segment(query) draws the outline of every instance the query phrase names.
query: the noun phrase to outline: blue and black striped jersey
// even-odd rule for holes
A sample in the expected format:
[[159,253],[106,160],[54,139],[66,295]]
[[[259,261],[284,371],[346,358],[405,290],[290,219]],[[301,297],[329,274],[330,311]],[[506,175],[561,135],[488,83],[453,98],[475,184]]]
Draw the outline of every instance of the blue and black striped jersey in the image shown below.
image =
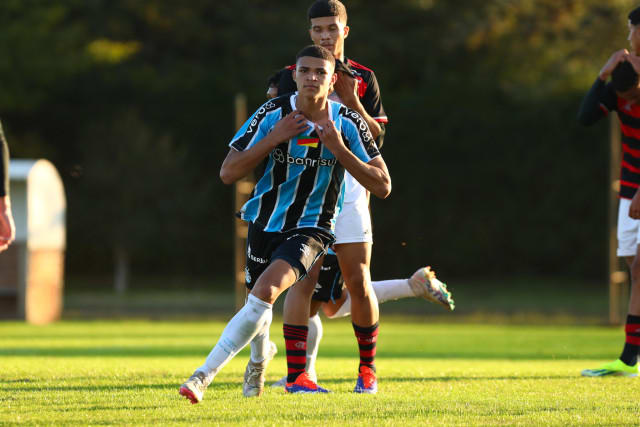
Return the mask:
[[[278,145],[267,157],[264,173],[257,183],[248,201],[241,210],[241,218],[258,225],[268,232],[281,232],[297,228],[312,227],[333,231],[336,217],[342,205],[344,176],[345,170],[337,161],[334,155],[320,141],[311,125],[305,132]],[[235,135],[229,146],[238,151],[249,149],[268,134],[279,120],[294,110],[297,94],[293,93],[265,102],[246,122]],[[380,154],[365,122],[358,113],[337,102],[328,100],[329,116],[340,133],[346,146],[363,162],[368,163]]]

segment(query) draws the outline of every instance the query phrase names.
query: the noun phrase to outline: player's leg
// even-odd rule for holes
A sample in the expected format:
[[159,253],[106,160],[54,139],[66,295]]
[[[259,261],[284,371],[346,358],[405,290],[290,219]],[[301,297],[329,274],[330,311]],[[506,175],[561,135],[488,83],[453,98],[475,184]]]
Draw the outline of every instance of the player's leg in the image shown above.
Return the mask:
[[603,365],[596,369],[589,369],[582,371],[582,376],[606,376],[611,375],[638,376],[638,345],[640,345],[640,257],[640,237],[640,221],[630,218],[628,214],[630,204],[630,200],[620,199],[618,218],[618,228],[617,232],[618,242],[617,255],[625,258],[631,272],[631,296],[625,330],[626,334],[625,344],[620,358],[614,361]]
[[309,330],[307,342],[306,364],[305,369],[311,380],[317,383],[316,363],[319,346],[323,336],[323,327],[322,322],[318,313],[320,303],[316,301],[312,301],[309,322]]
[[281,259],[275,259],[259,277],[243,308],[229,321],[218,341],[207,357],[205,361],[181,387],[179,392],[193,403],[197,403],[201,401],[205,390],[220,370],[261,331],[269,327],[272,319],[272,306],[279,295],[297,280],[297,273],[290,264]]
[[[310,316],[308,320],[308,329],[305,372],[307,372],[309,379],[313,382],[317,384],[317,375],[315,367],[319,345],[323,335],[323,329],[321,320],[318,314],[321,302],[314,299],[311,301],[310,310]],[[288,375],[286,375],[272,385],[272,387],[285,387],[287,383]]]
[[371,254],[371,243],[352,243],[336,244],[335,249],[345,284],[350,293],[352,310],[352,322],[359,348],[360,357],[358,382],[354,391],[359,392],[373,393],[377,392],[377,383],[375,375],[375,359],[379,320],[378,303],[371,285],[369,266]]
[[316,262],[309,275],[290,289],[285,299],[283,319],[283,328],[285,343],[287,363],[287,378],[285,389],[289,392],[327,392],[319,386],[310,378],[305,370],[307,362],[307,348],[309,333],[310,301],[315,288],[322,262]]
[[[398,299],[420,297],[432,302],[438,303],[448,310],[452,310],[456,307],[451,294],[447,289],[446,284],[441,282],[435,277],[435,273],[428,266],[418,269],[409,279],[395,279],[380,281],[372,281],[372,286],[379,304],[389,301]],[[351,311],[351,301],[348,290],[345,289],[340,298],[323,303],[322,310],[327,317],[332,319],[350,315]]]
[[[333,239],[332,235],[317,230],[308,232],[303,230],[296,230],[286,241],[284,246],[290,246],[289,250],[283,250],[283,254],[292,259],[299,256],[299,263],[305,267],[306,275],[288,292],[285,302],[283,318],[283,327],[287,360],[288,376],[285,391],[295,393],[311,393],[326,392],[328,391],[316,385],[305,372],[306,360],[306,349],[308,334],[309,309],[311,299],[322,263],[322,257],[325,253],[328,245]],[[320,242],[324,245],[314,246],[315,242]]]

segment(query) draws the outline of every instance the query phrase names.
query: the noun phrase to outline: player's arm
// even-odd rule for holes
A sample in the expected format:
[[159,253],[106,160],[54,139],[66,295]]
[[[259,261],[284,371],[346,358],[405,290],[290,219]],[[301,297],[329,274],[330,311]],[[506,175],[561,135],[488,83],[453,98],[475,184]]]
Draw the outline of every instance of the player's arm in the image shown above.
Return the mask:
[[379,154],[366,163],[361,160],[348,148],[345,145],[333,122],[327,119],[319,122],[315,129],[322,143],[331,151],[341,165],[362,185],[373,194],[382,199],[388,197],[391,191],[391,179],[385,162]]
[[365,120],[375,140],[381,134],[382,129],[379,123],[369,115],[359,98],[358,93],[358,81],[353,77],[342,72],[338,72],[338,77],[336,82],[334,85],[334,89],[340,98],[343,104],[359,113],[361,117]]
[[8,169],[9,159],[9,155],[8,146],[5,139],[1,122],[0,124],[0,198],[8,197],[9,186]]
[[609,111],[615,109],[615,94],[612,90],[606,83],[611,74],[618,64],[628,56],[628,52],[625,48],[613,53],[600,71],[598,76],[583,100],[578,115],[578,121],[584,125],[588,126],[607,116]]
[[0,252],[6,249],[10,243],[15,239],[15,226],[12,215],[9,194],[9,180],[8,173],[9,155],[8,146],[4,137],[1,122],[0,125],[0,210]]
[[271,131],[262,137],[258,136],[258,140],[245,149],[240,150],[233,146],[230,149],[222,165],[220,172],[220,177],[224,184],[232,184],[249,173],[279,144],[302,132],[307,128],[306,119],[300,111],[295,110],[277,122]]

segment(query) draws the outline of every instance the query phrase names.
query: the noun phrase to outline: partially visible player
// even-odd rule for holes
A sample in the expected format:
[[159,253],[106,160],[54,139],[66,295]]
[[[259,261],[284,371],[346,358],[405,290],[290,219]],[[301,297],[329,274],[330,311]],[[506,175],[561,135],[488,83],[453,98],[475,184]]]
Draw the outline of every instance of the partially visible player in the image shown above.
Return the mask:
[[[231,184],[247,174],[266,159],[264,173],[241,212],[242,219],[248,222],[246,284],[251,291],[245,305],[230,321],[202,366],[180,387],[179,392],[193,403],[201,402],[205,390],[222,367],[245,346],[251,342],[251,359],[245,373],[243,392],[246,396],[262,394],[264,382],[264,370],[273,354],[269,336],[273,304],[281,293],[308,275],[315,281],[321,264],[316,262],[334,240],[335,219],[342,203],[342,187],[346,168],[362,185],[377,196],[385,199],[391,191],[391,181],[385,164],[368,129],[359,115],[342,105],[327,99],[330,85],[335,82],[335,59],[329,50],[316,46],[308,46],[297,54],[295,76],[298,93],[268,101],[243,125],[231,142],[229,152],[219,173],[224,184]],[[294,393],[317,393],[326,391],[308,379],[307,375],[300,375],[293,384],[287,386],[287,391]]]
[[[618,243],[617,255],[625,258],[631,272],[631,289],[629,306],[625,329],[626,337],[623,349],[619,358],[596,369],[589,369],[582,371],[582,376],[606,376],[610,375],[639,376],[638,353],[640,346],[640,195],[637,190],[640,185],[640,81],[638,75],[640,68],[640,59],[636,55],[640,54],[640,7],[629,13],[629,39],[633,54],[624,49],[614,52],[602,68],[593,85],[583,100],[578,117],[581,123],[588,126],[607,116],[609,111],[617,111],[620,122],[623,148],[617,233]],[[606,83],[610,76],[612,82]],[[635,70],[632,63],[636,64]]]
[[9,194],[9,155],[8,146],[3,131],[1,121],[0,124],[0,252],[6,250],[10,244],[15,240],[15,224],[12,216],[10,199]]

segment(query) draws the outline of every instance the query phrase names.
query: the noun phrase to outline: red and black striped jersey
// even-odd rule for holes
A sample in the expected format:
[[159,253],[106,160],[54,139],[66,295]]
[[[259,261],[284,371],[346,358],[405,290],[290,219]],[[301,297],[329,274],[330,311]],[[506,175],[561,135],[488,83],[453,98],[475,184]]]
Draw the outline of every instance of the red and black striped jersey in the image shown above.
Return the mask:
[[[350,59],[346,58],[344,64],[348,66],[345,68],[351,71],[352,76],[358,80],[358,94],[361,102],[365,110],[373,119],[382,124],[386,124],[388,120],[381,101],[380,89],[374,72],[370,69]],[[295,68],[295,65],[291,65],[278,72],[277,79],[278,95],[294,92],[297,90],[296,84],[292,77],[292,72]]]
[[621,131],[622,153],[620,185],[620,198],[632,199],[640,185],[640,105],[626,100],[618,96],[611,83],[606,84],[598,77],[583,101],[578,117],[579,121],[585,125],[589,125],[608,115],[610,111],[617,111],[620,122]]

